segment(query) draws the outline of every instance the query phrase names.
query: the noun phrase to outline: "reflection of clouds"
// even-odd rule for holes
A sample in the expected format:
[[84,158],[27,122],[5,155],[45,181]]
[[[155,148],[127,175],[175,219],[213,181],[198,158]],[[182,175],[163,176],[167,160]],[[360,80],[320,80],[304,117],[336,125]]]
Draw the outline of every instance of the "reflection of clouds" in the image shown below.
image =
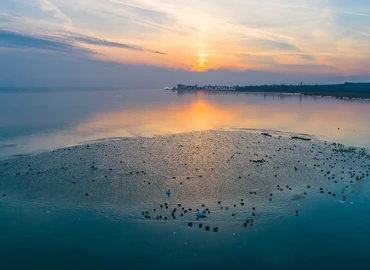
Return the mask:
[[314,103],[314,99],[309,99],[309,104],[296,102],[289,98],[280,97],[278,102],[270,100],[267,104],[262,104],[262,100],[249,100],[242,97],[240,101],[226,102],[211,100],[212,96],[197,95],[197,99],[188,104],[181,105],[170,103],[137,108],[136,109],[116,111],[98,114],[88,121],[80,124],[73,130],[77,134],[93,134],[97,137],[129,136],[133,134],[140,134],[145,136],[225,128],[234,128],[271,129],[293,132],[313,134],[334,139],[353,139],[356,135],[360,141],[363,134],[354,134],[353,130],[364,130],[363,123],[368,121],[365,116],[369,110],[366,105],[355,107],[353,103],[324,101],[324,100]]
[[69,129],[60,129],[50,133],[42,132],[31,136],[27,135],[0,142],[4,145],[16,145],[16,147],[3,147],[0,156],[16,154],[32,153],[41,149],[48,150],[105,138],[141,136],[147,136],[226,128],[267,129],[298,133],[312,134],[326,140],[339,142],[350,145],[369,147],[368,136],[370,132],[370,119],[368,119],[370,108],[368,101],[343,101],[327,98],[302,97],[289,95],[271,94],[257,94],[205,92],[182,92],[175,102],[139,103],[122,109],[94,114],[86,120]]
[[123,134],[127,134],[128,130],[135,130],[140,133],[146,135],[164,134],[172,132],[183,132],[197,130],[206,130],[220,127],[224,127],[228,123],[237,121],[236,119],[239,113],[239,108],[232,109],[227,106],[223,107],[217,107],[202,100],[197,100],[190,104],[180,107],[170,104],[164,104],[160,107],[144,107],[132,110],[119,111],[104,113],[97,115],[87,122],[81,124],[76,127],[76,132],[81,133],[98,131],[103,131],[120,136]]

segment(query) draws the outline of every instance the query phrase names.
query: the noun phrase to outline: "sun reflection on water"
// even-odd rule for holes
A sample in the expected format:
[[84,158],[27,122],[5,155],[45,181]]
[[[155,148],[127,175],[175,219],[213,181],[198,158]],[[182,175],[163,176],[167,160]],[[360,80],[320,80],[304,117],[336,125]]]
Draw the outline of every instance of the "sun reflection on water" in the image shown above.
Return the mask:
[[[272,129],[291,132],[315,134],[325,138],[341,139],[361,137],[363,126],[357,126],[364,120],[354,121],[360,112],[345,113],[349,104],[341,103],[329,104],[325,102],[318,103],[313,106],[302,106],[298,97],[295,103],[291,99],[271,102],[259,100],[249,99],[245,95],[240,97],[240,100],[231,102],[221,101],[201,93],[192,101],[186,102],[180,106],[176,103],[167,103],[160,106],[154,104],[122,110],[101,113],[96,115],[87,121],[76,126],[73,132],[77,137],[83,136],[87,139],[91,139],[124,136],[135,136],[140,135],[145,136],[226,128]],[[337,127],[341,127],[340,133]],[[361,106],[357,106],[360,111]]]
[[[53,149],[83,143],[87,141],[117,137],[150,136],[216,129],[230,129],[234,128],[253,129],[267,129],[297,133],[304,133],[316,135],[321,139],[338,142],[348,145],[370,147],[368,137],[370,130],[370,121],[368,117],[370,110],[367,101],[341,101],[328,98],[324,99],[319,99],[312,97],[306,97],[279,95],[245,94],[241,93],[193,92],[186,93],[185,91],[177,93],[166,101],[124,102],[120,103],[115,100],[116,105],[114,109],[109,108],[99,112],[95,111],[85,118],[80,117],[76,123],[67,128],[57,130],[53,132],[41,132],[34,135],[22,136],[3,141],[3,145],[14,145],[18,147],[2,149],[2,154],[27,153],[47,149]],[[130,99],[131,92],[122,93],[121,99]],[[172,91],[165,94],[171,95]]]

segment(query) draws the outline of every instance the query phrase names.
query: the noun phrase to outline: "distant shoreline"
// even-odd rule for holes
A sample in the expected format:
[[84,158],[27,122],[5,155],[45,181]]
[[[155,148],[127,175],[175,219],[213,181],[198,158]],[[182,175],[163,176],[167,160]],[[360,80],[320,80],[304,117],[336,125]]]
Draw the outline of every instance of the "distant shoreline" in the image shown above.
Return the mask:
[[[296,94],[300,94],[308,96],[329,96],[339,98],[349,98],[370,99],[370,83],[345,83],[343,84],[319,85],[283,85],[270,85],[248,86],[234,86],[232,92],[267,93],[275,93]],[[173,90],[182,91],[223,91],[222,88],[215,90],[210,89],[203,87],[199,87],[195,86],[190,86],[185,89],[180,89],[175,87]],[[225,90],[229,92],[231,90]]]
[[322,85],[275,85],[253,86],[249,86],[237,87],[236,92],[245,92],[258,91],[262,92],[289,93],[299,93],[303,95],[312,96],[329,96],[339,98],[359,98],[366,99],[370,98],[370,83],[346,83],[342,84]]

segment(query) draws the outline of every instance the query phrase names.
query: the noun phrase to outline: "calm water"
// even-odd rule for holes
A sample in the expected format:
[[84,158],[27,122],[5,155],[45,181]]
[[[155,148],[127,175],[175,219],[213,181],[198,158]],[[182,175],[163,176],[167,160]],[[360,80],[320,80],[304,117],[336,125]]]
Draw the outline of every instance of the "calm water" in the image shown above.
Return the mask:
[[[152,137],[99,143],[87,150],[85,146],[43,154],[0,163],[0,192],[8,196],[0,196],[0,269],[227,269],[369,269],[370,185],[367,177],[361,182],[351,178],[349,172],[359,175],[369,168],[370,163],[367,157],[358,158],[350,153],[333,155],[332,147],[319,142],[294,141],[289,139],[289,132],[315,135],[319,139],[340,142],[349,146],[370,147],[369,130],[370,101],[307,97],[296,95],[273,95],[193,92],[181,93],[160,90],[120,91],[48,91],[22,91],[15,93],[0,92],[0,158],[15,157],[106,138],[148,136]],[[199,229],[193,213],[169,222],[144,219],[140,212],[157,207],[166,200],[172,208],[179,203],[194,208],[205,202],[212,212],[204,223],[221,228],[216,232]],[[155,138],[151,136],[212,129],[255,129],[278,130],[284,132],[271,132],[272,138],[249,133],[250,141],[240,132],[227,133],[217,132],[182,134],[175,137]],[[217,200],[222,200],[223,206],[241,202],[239,198],[244,198],[245,207],[238,204],[235,217],[225,210],[221,210]],[[257,206],[254,226],[242,227],[245,212],[250,216],[252,206]],[[320,193],[319,187],[337,193],[337,197]],[[249,161],[262,157],[270,161],[261,165]],[[339,183],[327,178],[326,171],[334,174]],[[163,190],[170,186],[172,193],[168,199]],[[345,202],[339,199],[343,187],[347,198]],[[277,183],[284,187],[284,191],[275,188]],[[129,170],[145,173],[130,175]],[[272,203],[268,200],[270,193],[274,193]],[[193,227],[186,226],[189,221],[195,222]],[[299,216],[295,216],[295,209],[299,209]],[[91,171],[92,164],[98,168]],[[258,191],[251,195],[248,191]]]
[[144,90],[64,91],[60,90],[48,91],[24,91],[14,93],[0,92],[0,158],[33,153],[82,143],[86,141],[116,137],[160,135],[164,134],[213,129],[247,128],[254,129],[270,129],[288,132],[312,134],[322,139],[360,147],[370,147],[369,135],[370,131],[370,100],[340,100],[332,98],[310,97],[296,95],[264,94],[188,92],[178,93],[173,91],[155,90]]

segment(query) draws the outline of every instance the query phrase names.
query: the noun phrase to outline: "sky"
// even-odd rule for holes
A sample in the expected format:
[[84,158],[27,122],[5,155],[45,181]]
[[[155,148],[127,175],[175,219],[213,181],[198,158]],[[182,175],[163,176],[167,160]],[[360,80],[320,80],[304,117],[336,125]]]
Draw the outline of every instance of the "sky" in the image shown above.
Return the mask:
[[171,86],[178,83],[201,84],[247,85],[281,83],[339,83],[347,81],[370,81],[370,0],[344,0],[197,0],[17,0],[0,0],[0,86],[34,86],[139,87],[143,88]]

